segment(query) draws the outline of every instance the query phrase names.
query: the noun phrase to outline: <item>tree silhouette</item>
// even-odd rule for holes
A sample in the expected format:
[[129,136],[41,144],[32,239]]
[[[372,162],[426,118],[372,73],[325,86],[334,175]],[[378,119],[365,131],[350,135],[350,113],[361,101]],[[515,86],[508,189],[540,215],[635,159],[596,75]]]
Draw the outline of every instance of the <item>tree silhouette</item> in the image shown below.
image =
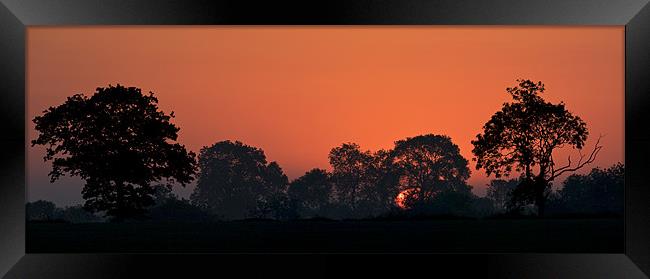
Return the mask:
[[496,112],[483,127],[483,133],[477,135],[476,140],[472,140],[474,159],[477,163],[476,168],[485,170],[488,175],[494,174],[498,178],[504,175],[508,176],[513,170],[521,173],[522,177],[521,183],[513,193],[513,204],[533,203],[537,206],[539,215],[543,215],[545,202],[550,192],[551,182],[562,174],[575,171],[594,161],[601,148],[598,141],[593,150],[588,156],[581,153],[577,163],[568,158],[568,162],[564,165],[558,166],[553,156],[554,150],[566,147],[571,147],[579,150],[583,148],[588,135],[586,123],[579,117],[574,115],[567,110],[564,103],[554,104],[546,101],[539,95],[545,91],[544,83],[527,80],[517,80],[518,86],[505,89],[514,99],[509,103],[504,103],[500,111]]
[[195,170],[195,154],[187,151],[182,145],[175,143],[179,129],[169,121],[174,115],[167,115],[158,109],[158,100],[151,92],[147,95],[142,94],[140,89],[133,87],[125,87],[119,85],[100,88],[90,97],[78,93],[70,97],[62,104],[56,107],[51,107],[40,116],[34,117],[35,128],[39,133],[38,138],[32,141],[32,146],[43,145],[46,149],[45,161],[52,161],[52,170],[49,174],[52,183],[65,174],[81,177],[85,182],[82,194],[85,201],[84,207],[93,212],[103,212],[117,221],[142,215],[148,206],[152,205],[153,183],[171,185],[178,183],[183,186],[192,181]]
[[338,208],[347,210],[349,217],[365,217],[376,215],[389,209],[394,205],[394,199],[397,194],[396,184],[393,174],[390,152],[382,150],[373,153],[369,151],[362,151],[358,145],[353,143],[346,143],[332,149],[329,154],[329,160],[332,167],[331,180],[334,186]]
[[288,198],[287,193],[289,184],[288,179],[277,162],[270,162],[266,169],[265,178],[263,194],[258,199],[256,207],[249,211],[249,216],[260,218],[273,218],[281,220],[296,219],[298,218],[298,209],[297,201]]
[[299,209],[300,215],[304,217],[308,217],[323,216],[323,212],[330,204],[333,198],[333,186],[330,179],[330,175],[326,170],[320,169],[313,169],[291,182],[288,191],[289,198],[295,200],[300,204]]
[[260,215],[259,210],[263,205],[271,202],[286,191],[288,180],[276,162],[267,163],[264,152],[260,149],[246,145],[238,141],[222,141],[201,149],[199,157],[200,172],[197,186],[190,198],[192,203],[209,212],[220,215],[227,219],[238,219]]
[[619,163],[605,169],[595,168],[587,175],[581,175],[573,174],[564,181],[562,189],[558,191],[559,196],[559,201],[562,205],[564,211],[574,213],[622,213],[624,203],[624,165]]
[[359,200],[361,199],[362,189],[371,185],[373,181],[368,180],[369,176],[368,173],[373,161],[373,155],[368,151],[361,151],[359,145],[352,143],[345,143],[340,146],[332,149],[329,154],[329,160],[333,170],[331,176],[333,182],[336,188],[337,198],[338,202],[348,207],[352,214],[357,214]]
[[519,181],[516,179],[505,180],[503,179],[496,179],[491,181],[487,188],[486,197],[493,201],[495,209],[502,211],[508,210],[509,204],[511,200],[514,189],[519,185]]
[[446,192],[468,192],[469,188],[465,182],[469,177],[470,173],[467,160],[461,156],[458,146],[454,144],[448,136],[428,134],[405,139],[395,142],[395,147],[392,153],[393,164],[397,172],[401,191],[406,191],[410,193],[403,202],[409,208],[426,206],[432,202],[439,193]]
[[395,209],[396,205],[395,200],[400,191],[399,186],[399,181],[400,177],[395,165],[394,166],[393,150],[379,150],[373,154],[373,163],[368,173],[374,186],[370,188],[369,198],[368,198],[366,203],[370,207],[374,208],[373,214],[380,214]]

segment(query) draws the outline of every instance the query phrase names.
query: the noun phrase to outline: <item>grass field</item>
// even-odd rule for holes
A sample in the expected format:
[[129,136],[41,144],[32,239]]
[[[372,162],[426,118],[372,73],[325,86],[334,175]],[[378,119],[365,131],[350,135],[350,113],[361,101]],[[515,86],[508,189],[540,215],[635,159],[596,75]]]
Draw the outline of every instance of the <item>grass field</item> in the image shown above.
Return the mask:
[[27,223],[27,253],[137,253],[141,252],[160,253],[175,253],[180,252],[199,253],[224,252],[231,253],[268,252],[365,253],[382,252],[411,253],[434,252],[483,253],[487,252],[502,253],[622,253],[624,240],[623,219],[487,219],[483,220],[410,220],[310,221],[277,222],[269,221],[241,221],[206,223],[124,223],[120,224],[106,223],[82,224],[50,223]]

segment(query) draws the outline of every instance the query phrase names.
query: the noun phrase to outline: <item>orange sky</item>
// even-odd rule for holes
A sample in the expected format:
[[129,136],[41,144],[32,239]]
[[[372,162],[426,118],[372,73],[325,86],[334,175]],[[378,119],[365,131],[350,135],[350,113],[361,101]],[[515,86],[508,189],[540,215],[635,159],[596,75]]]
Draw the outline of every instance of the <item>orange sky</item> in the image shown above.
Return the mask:
[[[355,142],[365,149],[391,148],[395,140],[426,133],[447,134],[460,147],[463,157],[471,158],[471,141],[489,118],[509,97],[504,88],[513,85],[517,77],[544,81],[547,88],[546,98],[554,102],[565,101],[569,110],[580,116],[587,122],[590,133],[589,148],[600,133],[604,147],[594,166],[607,166],[624,159],[624,27],[240,27],[126,27],[29,27],[27,34],[27,116],[29,121],[48,106],[61,104],[67,96],[77,93],[92,93],[96,87],[119,83],[155,92],[164,111],[175,111],[175,123],[181,128],[179,141],[194,151],[221,140],[238,140],[263,149],[269,160],[277,161],[292,179],[315,167],[328,168],[327,154],[331,148],[345,142]],[[30,200],[47,199],[62,205],[81,202],[79,179],[63,179],[51,186],[47,177],[50,166],[42,162],[43,148],[28,149],[28,192]],[[471,163],[472,175],[469,181],[477,194],[484,194],[484,186],[490,180]],[[28,135],[30,140],[37,137],[30,121]],[[185,197],[192,191],[190,187],[178,192]],[[557,158],[565,158],[569,153],[562,151]]]

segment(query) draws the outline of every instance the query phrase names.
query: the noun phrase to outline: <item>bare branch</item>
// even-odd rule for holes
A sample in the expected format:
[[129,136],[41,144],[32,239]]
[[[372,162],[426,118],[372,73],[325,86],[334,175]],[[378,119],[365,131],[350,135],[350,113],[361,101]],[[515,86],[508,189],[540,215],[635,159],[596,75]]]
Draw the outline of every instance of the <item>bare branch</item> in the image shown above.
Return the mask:
[[595,161],[596,158],[603,146],[599,144],[602,138],[602,134],[598,139],[591,152],[588,157],[587,157],[579,151],[580,158],[575,166],[572,165],[571,158],[569,155],[568,160],[568,164],[560,168],[551,170],[551,175],[548,181],[551,181],[561,175],[568,172],[574,172]]

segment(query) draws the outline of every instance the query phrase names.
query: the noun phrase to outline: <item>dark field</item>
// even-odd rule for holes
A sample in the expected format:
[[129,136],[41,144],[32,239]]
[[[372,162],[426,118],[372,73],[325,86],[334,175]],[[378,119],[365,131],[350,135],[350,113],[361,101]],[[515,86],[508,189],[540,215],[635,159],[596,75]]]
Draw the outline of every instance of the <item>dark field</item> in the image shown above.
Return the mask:
[[518,252],[541,253],[622,253],[624,237],[623,221],[619,219],[490,219],[486,220],[418,220],[400,221],[374,220],[352,221],[301,221],[285,222],[263,221],[242,221],[207,223],[133,223],[114,224],[110,223],[80,224],[52,223],[28,223],[27,228],[27,253],[70,253],[195,252],[244,252],[272,252],[279,253],[288,252],[345,253],[384,252],[411,253],[434,252],[483,253],[488,252],[501,253]]

